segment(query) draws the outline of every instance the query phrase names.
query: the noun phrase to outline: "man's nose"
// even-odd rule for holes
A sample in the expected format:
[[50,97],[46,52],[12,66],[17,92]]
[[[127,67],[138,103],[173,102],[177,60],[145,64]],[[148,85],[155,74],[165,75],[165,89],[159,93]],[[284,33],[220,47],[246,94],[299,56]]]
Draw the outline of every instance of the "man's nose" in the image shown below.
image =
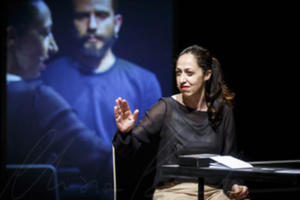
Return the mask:
[[50,53],[53,54],[57,53],[59,49],[54,37],[52,34],[51,32],[51,34],[50,42],[49,49]]
[[88,27],[89,31],[95,31],[97,28],[97,22],[96,17],[94,13],[91,13],[89,19],[89,20],[88,24],[89,22]]

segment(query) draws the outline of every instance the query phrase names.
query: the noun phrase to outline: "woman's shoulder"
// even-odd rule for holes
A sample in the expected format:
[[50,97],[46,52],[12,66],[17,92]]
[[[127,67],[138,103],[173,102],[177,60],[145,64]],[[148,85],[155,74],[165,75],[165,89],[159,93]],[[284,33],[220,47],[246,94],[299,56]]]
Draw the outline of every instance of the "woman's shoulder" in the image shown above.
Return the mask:
[[225,103],[223,107],[224,114],[228,113],[232,113],[233,111],[233,106],[229,105]]
[[162,112],[166,112],[168,110],[168,106],[169,108],[172,104],[172,101],[175,101],[170,97],[160,97],[157,103],[153,106],[152,106],[151,110],[153,111]]
[[177,102],[175,98],[174,99],[174,94],[173,96],[167,97],[161,97],[158,102],[158,104],[165,104],[163,105],[168,106],[175,105]]
[[227,104],[224,104],[223,109],[223,121],[228,121],[228,120],[230,121],[234,119],[234,116],[233,107]]
[[159,99],[159,103],[160,101],[169,103],[169,102],[173,101],[172,97],[162,97]]
[[172,96],[168,97],[161,97],[155,105],[155,106],[151,107],[154,108],[156,110],[161,110],[161,112],[168,112],[172,111],[177,110],[178,106],[177,104],[180,103]]

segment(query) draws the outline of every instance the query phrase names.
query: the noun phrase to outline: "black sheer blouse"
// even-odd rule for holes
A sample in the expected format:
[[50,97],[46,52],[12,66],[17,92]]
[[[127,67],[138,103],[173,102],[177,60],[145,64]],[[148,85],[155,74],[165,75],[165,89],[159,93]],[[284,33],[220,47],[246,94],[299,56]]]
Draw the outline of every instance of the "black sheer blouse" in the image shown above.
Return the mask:
[[[224,108],[224,115],[221,123],[215,132],[212,128],[209,121],[207,112],[200,111],[196,111],[185,106],[170,97],[168,98],[163,98],[147,112],[145,116],[131,132],[125,133],[117,132],[113,140],[114,145],[118,154],[126,157],[133,156],[138,149],[144,144],[150,144],[154,142],[158,142],[158,151],[156,156],[157,160],[156,165],[156,173],[154,181],[155,186],[170,180],[163,177],[161,173],[161,165],[170,164],[176,164],[178,160],[178,155],[184,154],[207,153],[219,154],[222,155],[235,154],[236,149],[235,140],[235,127],[232,109],[226,105]],[[221,180],[217,180],[212,177],[212,180],[207,180],[206,184],[210,184],[219,185]]]

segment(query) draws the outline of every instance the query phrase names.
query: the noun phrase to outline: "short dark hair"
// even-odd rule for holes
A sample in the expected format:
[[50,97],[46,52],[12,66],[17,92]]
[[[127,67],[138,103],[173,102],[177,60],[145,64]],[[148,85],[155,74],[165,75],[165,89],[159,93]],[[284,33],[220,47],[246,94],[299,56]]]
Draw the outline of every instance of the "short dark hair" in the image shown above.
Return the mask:
[[43,0],[12,0],[8,1],[8,26],[12,26],[16,28],[18,34],[22,34],[26,32],[27,31],[29,26],[37,16],[38,12],[37,8],[34,5],[34,3],[41,2],[43,2]]
[[[119,0],[111,0],[112,4],[112,7],[115,14],[119,11],[118,10]],[[74,0],[69,0],[69,4],[71,8]]]

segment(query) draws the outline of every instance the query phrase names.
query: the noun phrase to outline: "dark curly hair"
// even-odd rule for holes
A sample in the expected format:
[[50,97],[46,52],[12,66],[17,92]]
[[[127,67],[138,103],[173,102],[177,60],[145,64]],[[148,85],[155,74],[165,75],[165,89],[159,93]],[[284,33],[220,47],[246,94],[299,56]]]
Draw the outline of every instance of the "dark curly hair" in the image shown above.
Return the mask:
[[211,78],[206,82],[205,87],[205,94],[206,102],[208,107],[208,111],[209,119],[212,125],[213,129],[217,129],[221,122],[223,117],[223,113],[224,105],[226,104],[231,107],[233,107],[233,102],[235,95],[232,91],[230,91],[226,84],[225,84],[222,71],[221,66],[218,60],[214,57],[211,54],[207,49],[197,45],[193,45],[186,48],[179,54],[178,59],[181,55],[189,53],[193,55],[196,59],[199,66],[203,69],[204,73],[211,69],[212,73]]

